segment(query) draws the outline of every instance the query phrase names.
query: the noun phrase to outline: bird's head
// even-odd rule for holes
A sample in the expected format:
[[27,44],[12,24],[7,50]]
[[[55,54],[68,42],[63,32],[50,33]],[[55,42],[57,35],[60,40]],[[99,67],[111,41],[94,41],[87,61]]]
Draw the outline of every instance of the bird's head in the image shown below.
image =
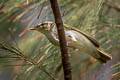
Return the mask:
[[53,22],[42,22],[40,23],[33,28],[30,28],[30,30],[34,30],[39,31],[43,33],[49,32],[52,28],[53,28],[54,24]]

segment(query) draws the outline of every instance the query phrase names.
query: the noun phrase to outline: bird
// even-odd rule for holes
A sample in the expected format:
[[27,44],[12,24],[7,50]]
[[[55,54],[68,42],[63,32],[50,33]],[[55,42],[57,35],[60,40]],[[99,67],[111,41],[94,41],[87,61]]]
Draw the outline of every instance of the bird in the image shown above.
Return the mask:
[[[95,59],[99,61],[102,65],[103,64],[112,59],[112,56],[109,54],[105,52],[104,51],[104,50],[100,48],[100,43],[98,41],[87,34],[79,29],[78,29],[74,27],[72,27],[66,24],[63,24],[65,33],[65,35],[67,43],[68,51],[70,50],[70,53],[72,49],[72,51],[76,51],[78,52],[87,54],[91,56]],[[49,22],[41,22],[34,27],[35,28],[30,28],[30,30],[33,30],[41,32],[42,34],[46,36],[49,41],[54,45],[58,47],[59,47],[59,41],[57,29],[55,22],[51,22],[47,21]]]

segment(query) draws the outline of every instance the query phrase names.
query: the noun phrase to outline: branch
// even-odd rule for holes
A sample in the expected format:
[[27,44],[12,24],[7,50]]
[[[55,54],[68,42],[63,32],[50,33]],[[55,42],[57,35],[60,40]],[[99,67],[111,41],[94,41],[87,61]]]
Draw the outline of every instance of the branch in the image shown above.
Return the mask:
[[57,28],[59,38],[60,44],[61,53],[62,57],[62,62],[64,73],[64,79],[67,80],[72,80],[71,69],[69,61],[69,58],[67,48],[67,44],[66,40],[65,35],[63,24],[62,18],[60,12],[57,0],[50,0],[51,5],[54,15],[55,21]]
[[52,75],[43,68],[36,62],[34,60],[30,59],[24,55],[23,54],[22,52],[14,47],[11,46],[12,49],[9,48],[9,47],[2,43],[0,43],[0,48],[4,50],[8,51],[12,53],[15,53],[20,59],[25,61],[29,64],[33,65],[40,69],[42,71],[46,73],[52,80],[56,80]]

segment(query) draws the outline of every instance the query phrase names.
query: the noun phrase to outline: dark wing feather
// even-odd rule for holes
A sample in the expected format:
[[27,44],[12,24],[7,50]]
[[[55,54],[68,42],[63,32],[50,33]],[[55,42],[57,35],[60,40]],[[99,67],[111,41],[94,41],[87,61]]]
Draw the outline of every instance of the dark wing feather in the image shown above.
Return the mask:
[[74,30],[80,33],[90,40],[96,47],[99,47],[100,45],[100,43],[96,40],[87,34],[82,31],[79,30],[79,29],[72,27],[70,27],[65,24],[64,25],[65,28],[70,30]]

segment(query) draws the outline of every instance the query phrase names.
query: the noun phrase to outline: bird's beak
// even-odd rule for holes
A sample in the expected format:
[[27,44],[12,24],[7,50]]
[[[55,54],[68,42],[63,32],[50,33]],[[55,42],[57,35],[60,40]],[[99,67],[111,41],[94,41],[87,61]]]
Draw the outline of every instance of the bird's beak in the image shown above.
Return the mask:
[[40,28],[31,28],[28,30],[38,30]]

